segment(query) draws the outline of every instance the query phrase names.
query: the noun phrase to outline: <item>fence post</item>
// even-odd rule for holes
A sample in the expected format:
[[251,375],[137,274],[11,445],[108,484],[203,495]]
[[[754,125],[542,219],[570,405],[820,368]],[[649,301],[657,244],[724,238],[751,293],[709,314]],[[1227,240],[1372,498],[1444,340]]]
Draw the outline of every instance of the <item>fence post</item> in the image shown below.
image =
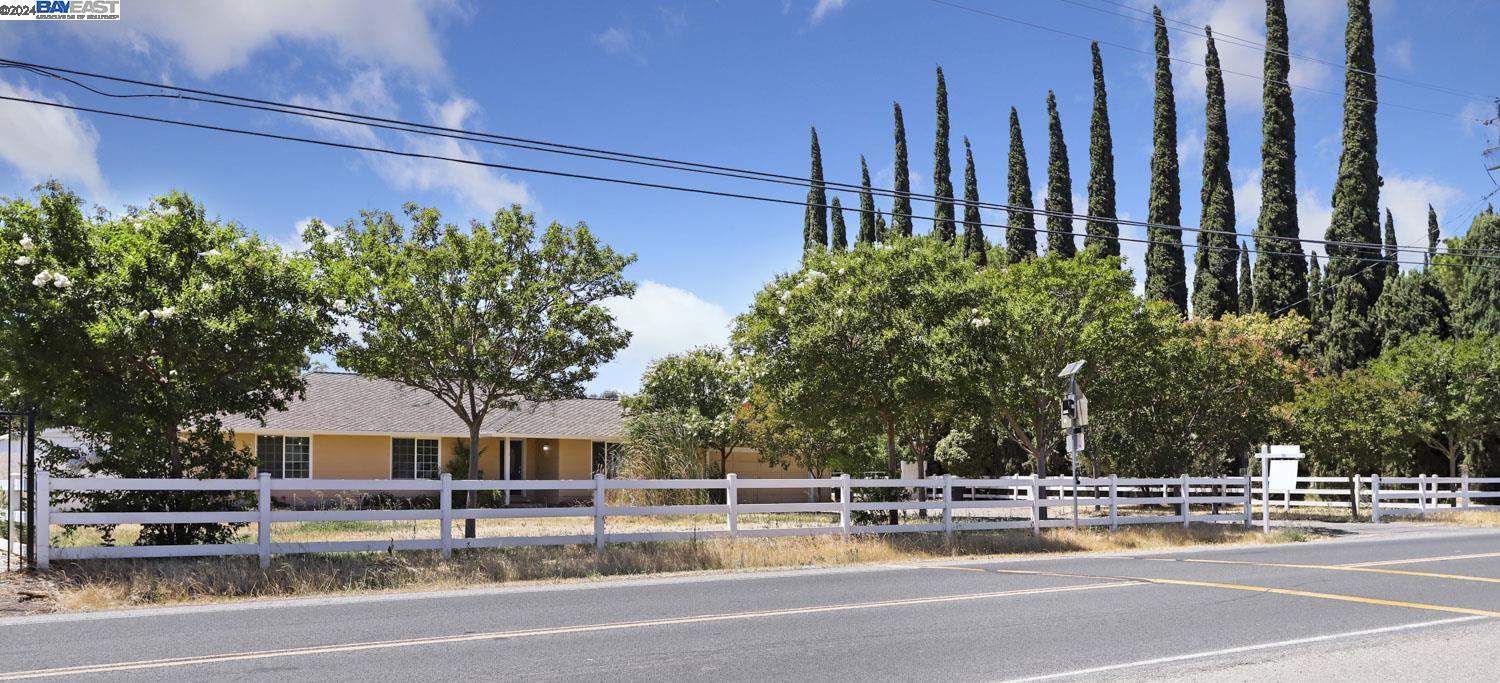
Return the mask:
[[1470,506],[1470,486],[1469,475],[1466,468],[1465,471],[1462,475],[1461,480],[1461,493],[1462,507],[1467,510]]
[[595,473],[594,478],[594,493],[593,502],[595,546],[596,552],[603,550],[606,542],[605,529],[605,482],[603,473]]
[[942,510],[945,541],[951,543],[953,532],[953,510],[951,506],[952,489],[951,474],[943,474],[943,506]]
[[31,550],[38,570],[48,570],[50,566],[50,474],[45,470],[38,467],[35,476],[35,490],[31,497],[34,502],[34,508],[27,521],[34,530],[33,536],[35,547]]
[[1181,478],[1181,512],[1183,520],[1183,528],[1188,528],[1190,521],[1190,485],[1188,475],[1184,474]]
[[452,554],[452,523],[453,519],[452,502],[452,474],[445,472],[440,474],[440,499],[439,503],[440,515],[440,555],[444,558],[450,558]]
[[1250,468],[1247,467],[1245,476],[1244,507],[1244,522],[1247,529],[1253,527],[1254,522],[1253,515],[1253,475]]
[[1111,474],[1109,477],[1109,515],[1110,527],[1112,531],[1118,529],[1118,479],[1117,475]]
[[1031,478],[1029,489],[1030,507],[1032,529],[1034,534],[1039,533],[1040,529],[1039,518],[1039,494],[1040,496],[1038,481],[1035,473]]
[[840,475],[839,487],[840,493],[840,525],[844,539],[848,539],[852,530],[851,503],[851,493],[850,476],[846,473]]
[[729,538],[734,538],[737,534],[737,474],[729,472],[726,476],[726,496],[727,518],[726,520]]
[[1426,474],[1419,474],[1417,483],[1418,491],[1419,516],[1425,516],[1427,495]]
[[271,505],[271,477],[269,472],[262,472],[257,474],[258,486],[257,502],[258,506],[257,527],[257,542],[260,568],[265,569],[270,568],[271,558],[271,538],[272,534]]
[[1372,523],[1378,523],[1381,521],[1380,500],[1380,476],[1373,473],[1370,479],[1371,483],[1371,513]]
[[1356,522],[1359,515],[1360,481],[1359,475],[1355,474],[1350,474],[1350,480],[1351,484],[1350,489],[1350,496],[1352,516],[1351,520]]

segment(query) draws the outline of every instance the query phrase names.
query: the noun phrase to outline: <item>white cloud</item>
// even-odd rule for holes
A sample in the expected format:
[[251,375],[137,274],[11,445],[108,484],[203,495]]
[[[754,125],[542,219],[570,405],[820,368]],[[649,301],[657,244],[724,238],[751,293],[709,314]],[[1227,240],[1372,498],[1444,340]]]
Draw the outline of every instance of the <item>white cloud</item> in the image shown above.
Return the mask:
[[157,44],[167,46],[178,55],[182,66],[201,79],[247,64],[254,54],[292,41],[329,48],[339,59],[349,62],[395,66],[430,74],[442,71],[443,65],[435,24],[436,18],[451,15],[460,8],[452,1],[408,0],[386,0],[375,6],[363,0],[321,0],[315,3],[298,0],[258,0],[254,2],[203,3],[186,0],[130,3],[120,22],[105,27],[77,25],[74,29],[96,37],[102,34],[137,53],[147,53]]
[[[1265,3],[1245,0],[1188,0],[1184,2],[1163,3],[1162,11],[1169,21],[1172,57],[1198,64],[1205,63],[1206,39],[1192,34],[1206,25],[1213,27],[1224,77],[1227,102],[1232,106],[1258,106],[1261,102],[1264,50],[1260,46],[1265,40]],[[1337,52],[1342,43],[1343,3],[1333,0],[1304,0],[1287,4],[1290,51],[1299,57],[1292,59],[1290,81],[1294,86],[1323,87],[1337,67],[1300,57],[1310,57],[1337,62]],[[1188,101],[1202,101],[1205,95],[1206,77],[1203,67],[1176,61],[1173,67],[1178,98]],[[1149,11],[1150,3],[1146,1],[1142,6]],[[1174,24],[1173,19],[1189,25]]]
[[1177,146],[1177,153],[1180,166],[1200,167],[1203,147],[1203,139],[1201,133],[1195,129],[1191,129],[1184,133],[1180,134]]
[[637,49],[637,42],[635,34],[630,28],[622,26],[613,26],[593,36],[594,41],[609,54],[620,56],[626,56],[638,59],[642,58]]
[[[448,161],[402,157],[370,152],[365,154],[366,163],[392,188],[405,191],[441,191],[453,195],[485,214],[513,203],[519,203],[535,210],[538,204],[524,182],[513,180],[494,169]],[[391,117],[399,114],[399,107],[387,88],[384,76],[379,70],[369,69],[355,75],[346,89],[317,95],[296,97],[293,101],[299,104]],[[483,159],[474,145],[451,138],[403,134],[395,137],[401,144],[391,145],[370,128],[312,119],[309,125],[347,140],[364,145],[397,148],[416,153],[478,161]],[[427,118],[437,125],[450,128],[466,128],[479,109],[477,103],[466,97],[456,95],[442,101],[422,100]]]
[[[73,111],[29,103],[0,101],[0,125],[7,133],[0,137],[0,157],[31,183],[54,178],[61,181],[81,184],[96,204],[107,202],[108,188],[100,170],[97,154],[99,136],[95,128]],[[25,86],[0,80],[0,95],[53,102],[60,101]]]
[[[1425,247],[1427,243],[1427,207],[1430,203],[1438,212],[1439,216],[1444,216],[1454,201],[1461,196],[1460,190],[1430,178],[1409,176],[1396,172],[1383,175],[1384,182],[1380,194],[1382,208],[1390,210],[1394,219],[1398,245]],[[1405,254],[1400,259],[1408,261],[1421,260],[1414,254]]]
[[633,299],[615,298],[605,302],[620,326],[632,332],[630,345],[601,369],[598,378],[591,384],[594,390],[615,389],[632,391],[637,387],[641,374],[650,362],[663,356],[707,344],[726,345],[733,317],[721,306],[704,300],[689,291],[647,280],[640,284]]
[[817,0],[810,17],[810,23],[815,25],[820,23],[829,15],[841,9],[847,4],[847,0]]
[[1406,70],[1411,70],[1414,65],[1414,58],[1413,53],[1414,49],[1413,42],[1408,38],[1402,38],[1391,44],[1387,56],[1395,65]]

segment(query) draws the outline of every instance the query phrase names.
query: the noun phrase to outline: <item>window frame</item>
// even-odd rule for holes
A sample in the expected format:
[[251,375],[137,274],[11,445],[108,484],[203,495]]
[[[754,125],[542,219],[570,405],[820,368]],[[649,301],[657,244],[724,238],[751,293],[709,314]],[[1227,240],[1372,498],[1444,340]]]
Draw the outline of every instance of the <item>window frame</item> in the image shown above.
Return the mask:
[[617,441],[599,440],[591,440],[591,474],[601,474],[601,469],[595,463],[595,449],[602,446],[603,464],[602,472],[607,480],[617,478],[620,451],[623,443]]
[[[415,481],[425,479],[436,480],[440,478],[442,473],[442,443],[440,437],[402,436],[391,436],[388,452],[388,479],[395,481]],[[398,479],[395,475],[396,457],[396,445],[398,441],[408,441],[412,443],[412,455],[411,470],[412,474],[410,478],[403,477]],[[433,454],[435,458],[431,477],[420,476],[419,458],[423,455],[420,450],[422,442],[430,442],[433,446]]]
[[[256,462],[255,471],[257,475],[263,472],[270,474],[272,479],[311,479],[314,467],[314,435],[302,433],[255,433],[254,451]],[[304,439],[307,445],[306,462],[306,476],[286,477],[286,439]],[[276,471],[271,471],[263,467],[265,461],[261,453],[261,439],[278,439],[280,446],[280,456],[277,461],[278,467]]]

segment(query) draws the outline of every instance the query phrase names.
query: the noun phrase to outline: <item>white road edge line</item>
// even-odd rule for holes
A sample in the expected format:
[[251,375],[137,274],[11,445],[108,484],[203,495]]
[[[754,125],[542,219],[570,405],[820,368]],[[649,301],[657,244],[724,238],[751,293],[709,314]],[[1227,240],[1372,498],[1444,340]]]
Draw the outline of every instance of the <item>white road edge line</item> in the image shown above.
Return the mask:
[[1086,676],[1125,669],[1195,660],[1277,648],[1322,642],[1340,639],[1397,632],[1488,619],[1482,616],[1467,616],[1454,618],[1316,636],[1243,646],[1090,668],[1014,679],[1005,679],[1003,683],[1023,683]]

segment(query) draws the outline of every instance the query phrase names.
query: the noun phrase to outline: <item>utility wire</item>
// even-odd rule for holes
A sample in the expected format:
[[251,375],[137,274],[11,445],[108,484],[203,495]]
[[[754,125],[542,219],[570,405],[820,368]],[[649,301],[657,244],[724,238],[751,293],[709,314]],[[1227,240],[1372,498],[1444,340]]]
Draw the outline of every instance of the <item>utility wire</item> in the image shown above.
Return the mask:
[[[1057,34],[1106,45],[1127,51],[1155,57],[1155,52],[1111,41],[1098,39],[1091,36],[1016,18],[946,0],[929,0],[929,2],[986,17]],[[1272,83],[1281,84],[1304,91],[1334,96],[1343,96],[1360,101],[1423,113],[1450,119],[1466,120],[1464,116],[1392,102],[1377,102],[1377,100],[1306,86],[1294,86],[1286,81],[1267,79],[1262,75],[1258,75],[1220,68],[1220,72]],[[1202,63],[1183,58],[1167,55],[1169,60],[1193,66],[1208,68]]]
[[[0,96],[0,101],[9,101],[148,122],[268,139],[302,143],[333,148],[385,154],[410,158],[442,161],[495,169],[674,191],[710,196],[750,200],[776,204],[833,208],[830,204],[700,188],[499,163],[341,142],[158,117],[13,96]],[[1043,228],[1024,228],[1005,224],[979,223],[983,227],[1011,230],[1019,230],[1041,234],[1059,234],[1076,235],[1073,231],[1054,231]],[[1148,239],[1116,237],[1117,241],[1183,247],[1188,245]],[[1305,257],[1301,252],[1280,252],[1247,248],[1248,253]],[[1239,253],[1240,247],[1196,246],[1192,248]],[[1500,267],[1462,263],[1445,265],[1500,271]],[[1391,263],[1388,259],[1356,256],[1347,256],[1349,260]],[[911,216],[916,219],[933,220],[932,216]],[[1416,265],[1420,262],[1405,262],[1397,260],[1398,264]],[[1371,245],[1361,245],[1368,250]]]
[[[1377,73],[1342,63],[1280,49],[1272,49],[1263,43],[1221,32],[1215,31],[1213,35],[1216,40],[1241,47],[1273,52],[1290,58],[1332,66],[1346,72],[1353,72],[1446,94],[1477,102],[1490,103],[1492,97],[1443,85],[1381,73]],[[1112,5],[1137,14],[1131,15],[1113,11],[1076,0],[1056,0],[1064,3],[1119,17],[1154,25],[1154,16],[1149,11],[1113,0],[1096,0],[1104,4]],[[1164,21],[1177,27],[1168,26],[1169,30],[1177,31],[1198,37],[1207,37],[1202,27],[1163,15]]]
[[[156,98],[207,103],[414,134],[419,134],[527,150],[746,180],[804,187],[813,186],[813,180],[804,177],[608,150],[434,125],[210,91],[200,90],[0,58],[0,68],[13,67],[41,76],[61,80],[102,96],[114,98]],[[1059,211],[994,202],[978,202],[977,207],[1013,212],[1175,231],[1241,236],[1235,231],[1164,224]],[[86,77],[148,86],[191,94],[149,93],[118,94],[94,88],[59,73],[69,73]],[[940,199],[933,195],[870,187],[870,194],[893,198],[900,197],[932,202]],[[867,188],[851,183],[824,180],[823,185],[836,191],[863,192]],[[1369,249],[1365,243],[1307,239],[1301,243]],[[1289,242],[1299,238],[1271,238]]]

